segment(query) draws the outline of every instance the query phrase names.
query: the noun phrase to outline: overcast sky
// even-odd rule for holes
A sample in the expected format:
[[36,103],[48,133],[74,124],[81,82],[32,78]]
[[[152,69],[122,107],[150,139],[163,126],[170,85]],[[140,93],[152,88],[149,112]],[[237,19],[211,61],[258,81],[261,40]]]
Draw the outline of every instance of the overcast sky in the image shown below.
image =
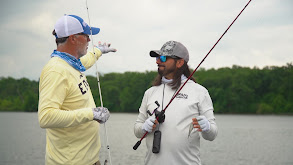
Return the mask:
[[[117,48],[117,52],[103,55],[97,63],[99,72],[103,73],[133,71],[143,72],[157,70],[155,60],[148,55],[150,50],[159,49],[166,41],[173,40],[183,43],[189,51],[190,57],[189,66],[194,69],[246,4],[249,0],[127,0],[109,0],[105,1],[97,0],[88,0],[90,22],[92,26],[101,28],[100,33],[93,38],[95,44],[99,41],[112,43],[112,47]],[[57,20],[64,14],[72,14],[80,16],[88,23],[86,0],[51,0],[47,1],[39,0],[2,0],[0,12],[1,40],[0,59],[0,77],[27,78],[38,81],[43,66],[50,60],[50,55],[56,47],[54,37],[51,33]],[[293,0],[253,0],[204,62],[201,67],[205,69],[227,67],[234,65],[246,67],[283,66],[293,61]],[[86,75],[94,75],[96,68],[94,67],[86,71]],[[89,49],[93,49],[90,43]]]

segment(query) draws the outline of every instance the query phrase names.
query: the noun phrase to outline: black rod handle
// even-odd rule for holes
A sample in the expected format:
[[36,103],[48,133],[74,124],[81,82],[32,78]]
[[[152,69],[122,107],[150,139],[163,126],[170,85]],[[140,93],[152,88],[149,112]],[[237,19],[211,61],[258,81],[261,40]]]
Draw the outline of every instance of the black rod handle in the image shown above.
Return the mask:
[[140,146],[141,142],[142,141],[138,141],[133,147],[134,151],[135,150]]

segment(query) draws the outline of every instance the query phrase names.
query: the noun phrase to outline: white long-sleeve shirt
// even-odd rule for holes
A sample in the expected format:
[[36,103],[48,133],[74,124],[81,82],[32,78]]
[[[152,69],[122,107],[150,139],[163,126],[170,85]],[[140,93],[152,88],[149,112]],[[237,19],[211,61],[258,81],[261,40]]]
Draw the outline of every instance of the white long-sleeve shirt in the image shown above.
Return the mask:
[[[213,112],[213,106],[212,101],[206,88],[190,80],[189,80],[176,97],[166,110],[165,113],[165,121],[156,128],[160,130],[162,135],[161,138],[161,148],[158,154],[152,153],[154,130],[152,133],[148,133],[146,137],[147,152],[145,160],[146,165],[160,164],[161,165],[188,165],[192,164],[199,165],[201,164],[200,157],[200,134],[201,134],[204,139],[212,141],[217,137],[217,126],[215,122],[215,118]],[[162,85],[150,87],[145,93],[139,110],[139,114],[134,126],[134,132],[137,137],[140,138],[144,135],[142,128],[143,123],[150,117],[147,113],[147,109],[152,113],[157,106],[154,101],[158,101],[160,105],[159,110],[162,110],[169,102],[175,92],[168,84],[160,84]],[[203,114],[209,121],[211,125],[210,131],[200,133],[195,129],[194,128],[188,138],[189,127],[192,122],[192,119]],[[185,79],[181,82],[184,83]]]

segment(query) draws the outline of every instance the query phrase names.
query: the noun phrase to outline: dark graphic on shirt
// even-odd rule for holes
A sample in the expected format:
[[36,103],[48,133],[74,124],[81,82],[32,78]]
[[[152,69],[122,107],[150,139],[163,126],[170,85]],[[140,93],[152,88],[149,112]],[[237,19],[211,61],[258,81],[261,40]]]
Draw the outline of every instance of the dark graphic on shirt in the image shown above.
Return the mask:
[[176,98],[182,99],[180,98],[184,99],[188,99],[188,95],[187,94],[179,93],[176,95]]
[[83,81],[78,84],[78,86],[83,96],[88,90],[89,88],[89,86],[88,82],[84,79]]

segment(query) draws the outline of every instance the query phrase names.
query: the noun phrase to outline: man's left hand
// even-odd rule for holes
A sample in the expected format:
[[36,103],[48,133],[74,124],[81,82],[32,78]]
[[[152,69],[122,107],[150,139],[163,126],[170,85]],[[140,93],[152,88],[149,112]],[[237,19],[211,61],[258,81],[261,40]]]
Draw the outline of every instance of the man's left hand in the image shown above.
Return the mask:
[[210,129],[210,123],[206,117],[204,116],[197,116],[197,117],[192,119],[193,121],[194,128],[198,128],[198,131],[203,132],[208,132]]

